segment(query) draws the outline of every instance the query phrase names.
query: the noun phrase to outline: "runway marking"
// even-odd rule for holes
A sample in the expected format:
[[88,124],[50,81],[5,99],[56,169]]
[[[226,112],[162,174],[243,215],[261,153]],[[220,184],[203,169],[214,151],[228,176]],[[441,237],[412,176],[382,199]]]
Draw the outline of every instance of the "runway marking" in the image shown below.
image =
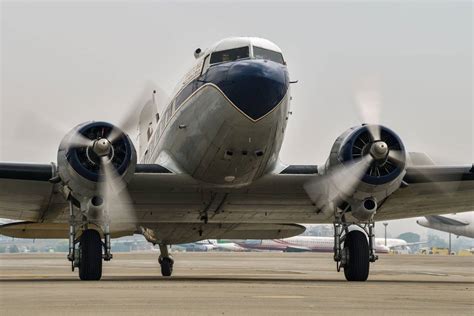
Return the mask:
[[416,274],[432,275],[433,276],[448,276],[448,274],[441,273],[427,272],[421,271],[414,274]]
[[256,298],[260,298],[277,299],[301,299],[305,298],[305,296],[301,296],[281,295],[269,295],[265,296],[253,296]]

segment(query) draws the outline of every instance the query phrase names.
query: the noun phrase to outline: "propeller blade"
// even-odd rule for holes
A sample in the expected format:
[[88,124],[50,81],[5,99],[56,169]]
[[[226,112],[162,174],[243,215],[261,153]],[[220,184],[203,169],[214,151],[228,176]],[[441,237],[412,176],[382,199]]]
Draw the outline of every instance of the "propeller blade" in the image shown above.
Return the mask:
[[132,206],[133,204],[126,188],[126,184],[116,172],[107,156],[101,157],[101,159],[103,173],[103,178],[99,186],[100,193],[104,200],[106,210],[111,221],[111,225],[117,222],[128,222],[137,223],[137,217]]
[[334,202],[339,196],[344,195],[349,196],[353,194],[358,184],[369,167],[373,160],[373,158],[369,155],[365,155],[365,156],[349,165],[342,165],[334,168],[325,175],[317,176],[304,185],[305,191],[318,208],[330,206],[330,203]]
[[94,141],[89,139],[81,134],[80,133],[76,133],[70,138],[69,142],[69,146],[72,147],[88,147],[92,146]]
[[354,162],[348,166],[341,167],[331,173],[331,180],[339,190],[341,192],[346,195],[352,195],[355,190],[358,183],[360,182],[373,160],[372,155],[366,155],[359,160]]
[[145,85],[144,90],[135,97],[135,100],[131,104],[126,113],[122,118],[122,120],[115,125],[119,128],[114,128],[111,132],[107,138],[112,143],[118,139],[122,135],[122,131],[125,132],[129,132],[134,129],[138,127],[139,116],[143,106],[149,101],[152,100],[159,103],[164,105],[167,104],[168,98],[167,94],[153,82],[149,81]]
[[[70,126],[67,126],[60,121],[54,120],[50,117],[48,117],[42,113],[37,111],[33,111],[28,114],[35,122],[41,126],[41,129],[48,129],[59,135],[63,135],[67,134],[70,130]],[[79,133],[76,133],[70,137],[69,144],[70,147],[87,147],[93,145],[93,140],[91,140]]]
[[378,85],[372,80],[365,82],[358,90],[357,88],[354,97],[360,119],[361,119],[362,123],[367,124],[368,129],[372,136],[374,141],[381,140],[380,130],[379,123],[380,125],[381,103],[381,96],[378,89],[373,88]]
[[390,150],[388,154],[388,157],[389,161],[394,162],[398,164],[402,164],[405,163],[406,159],[405,156],[405,152],[398,150]]
[[121,137],[122,133],[123,133],[121,129],[114,126],[110,133],[107,137],[110,143],[114,143],[116,141]]

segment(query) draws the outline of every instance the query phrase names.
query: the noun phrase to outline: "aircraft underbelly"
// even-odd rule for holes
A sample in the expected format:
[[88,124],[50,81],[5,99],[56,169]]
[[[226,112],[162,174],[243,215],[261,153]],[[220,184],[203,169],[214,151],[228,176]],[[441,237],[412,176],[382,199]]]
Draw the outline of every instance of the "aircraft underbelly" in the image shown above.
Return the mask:
[[[315,212],[309,201],[302,196],[290,196],[271,200],[270,196],[266,202],[260,195],[247,194],[235,195],[230,194],[220,211],[214,207],[209,210],[209,223],[330,223],[331,219],[325,214]],[[155,198],[151,198],[134,205],[133,207],[138,223],[145,225],[149,223],[203,223],[201,216],[208,200],[203,199],[202,194],[197,192],[195,195],[170,192],[166,194],[157,194]],[[44,220],[45,222],[64,223],[68,222],[68,206],[64,203],[50,205],[49,215]],[[130,221],[128,217],[120,218],[121,214],[125,214],[124,210],[116,208],[113,212],[114,223],[110,229],[114,230],[114,224],[126,224]],[[139,197],[140,193],[132,193],[132,198]]]

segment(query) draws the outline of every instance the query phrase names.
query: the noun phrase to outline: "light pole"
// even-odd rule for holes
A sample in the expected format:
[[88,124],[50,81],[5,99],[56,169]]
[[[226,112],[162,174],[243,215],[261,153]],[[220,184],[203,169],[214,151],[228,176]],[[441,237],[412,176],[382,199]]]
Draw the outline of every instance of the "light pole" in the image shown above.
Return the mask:
[[386,222],[383,223],[384,227],[384,233],[385,231],[384,238],[384,245],[387,246],[387,229],[388,223]]
[[449,233],[449,245],[448,249],[449,253],[448,255],[451,255],[451,233]]

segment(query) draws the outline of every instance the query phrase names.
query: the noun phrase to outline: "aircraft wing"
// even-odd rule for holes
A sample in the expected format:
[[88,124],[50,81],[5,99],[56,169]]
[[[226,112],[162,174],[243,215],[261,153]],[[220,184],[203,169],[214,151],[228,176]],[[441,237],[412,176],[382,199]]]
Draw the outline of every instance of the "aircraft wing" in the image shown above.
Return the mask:
[[423,168],[419,167],[412,169],[408,168],[404,180],[404,185],[384,201],[378,211],[375,217],[376,221],[406,218],[436,214],[441,214],[472,211],[474,203],[474,166],[456,167],[428,166]]
[[[220,232],[230,232],[237,227],[219,228],[220,223],[278,224],[293,223],[332,223],[332,214],[324,214],[317,210],[303,189],[305,183],[318,175],[316,166],[290,166],[279,174],[268,174],[251,185],[235,190],[221,190],[214,193],[209,190],[203,190],[200,184],[188,175],[172,173],[165,168],[158,165],[137,165],[135,174],[128,186],[129,191],[140,223],[147,227],[168,223],[174,223],[174,227],[163,225],[168,230],[175,228],[181,223],[195,223],[187,228],[198,231],[204,213],[208,214],[209,220],[208,227],[213,229],[217,233],[200,238],[212,238]],[[377,220],[397,219],[447,213],[471,211],[474,204],[474,173],[472,167],[444,167],[430,166],[420,174],[419,169],[413,170],[408,169],[404,180],[405,184],[381,204],[375,218]],[[54,174],[54,165],[41,165],[0,163],[0,217],[33,222],[60,222],[67,223],[68,215],[67,205],[59,190],[58,186],[48,181]],[[275,239],[290,236],[300,230],[285,226],[273,226]],[[243,236],[250,231],[255,233],[259,230],[251,227],[240,226]],[[278,231],[285,227],[290,229],[284,234],[278,234]]]
[[428,221],[437,223],[442,224],[456,226],[465,226],[470,224],[468,222],[450,218],[444,216],[434,215],[429,215],[431,216],[426,216],[426,218]]
[[386,246],[390,249],[395,249],[405,246],[412,246],[426,244],[429,242],[425,241],[421,241],[419,242],[415,242],[407,243],[403,245],[396,245]]
[[54,172],[54,165],[50,164],[29,164],[7,163],[0,163],[0,218],[29,221],[40,221],[44,218],[49,207],[53,196],[54,185],[48,181],[52,176]]
[[418,241],[420,242],[414,242],[408,243],[405,245],[409,246],[412,246],[426,244],[429,242],[427,241]]
[[[56,218],[63,213],[66,206],[66,202],[60,192],[60,188],[51,181],[55,173],[56,166],[52,164],[7,163],[0,163],[0,218],[37,222],[46,220]],[[159,165],[137,165],[136,170],[136,174],[145,174],[152,173],[156,175],[170,173],[170,171]]]
[[294,245],[288,245],[288,246],[285,251],[288,252],[311,252],[311,249],[307,247],[300,246]]
[[284,252],[309,252],[312,250],[308,247],[302,246],[294,244],[285,240],[279,239],[274,239],[273,242],[283,245],[285,248]]
[[[141,232],[146,237],[168,240],[172,243],[193,241],[204,239],[228,238],[237,239],[247,238],[262,239],[285,238],[300,234],[305,230],[304,226],[294,224],[303,212],[293,214],[294,220],[288,220],[287,211],[295,200],[285,201],[284,196],[269,195],[275,186],[270,179],[263,181],[250,192],[246,189],[242,189],[232,195],[221,192],[215,196],[208,192],[203,192],[200,184],[188,175],[172,173],[162,166],[156,165],[142,165],[138,164],[128,188]],[[49,181],[54,176],[54,165],[48,165],[0,163],[0,217],[22,221],[0,226],[0,233],[4,235],[27,238],[52,238],[67,237],[69,212],[67,204],[60,191],[60,186]],[[112,237],[134,234],[134,229],[117,219],[111,228]],[[291,176],[280,183],[280,193],[292,193],[290,188],[294,183]],[[202,231],[202,212],[206,207],[209,211],[209,222]],[[229,207],[229,212],[224,208],[218,209],[220,203]],[[309,200],[304,196],[306,206],[310,206]],[[260,221],[268,215],[269,221]],[[296,200],[304,193],[302,189]],[[270,214],[271,209],[278,211]],[[262,208],[256,209],[257,203]]]
[[[416,168],[408,168],[404,177],[402,187],[382,202],[375,216],[376,221],[400,219],[437,214],[441,214],[472,211],[474,206],[474,165],[460,166],[445,166],[427,165],[425,166],[416,166]],[[283,171],[280,175],[274,175],[276,184],[280,181],[279,176],[292,174],[301,176],[299,184],[298,179],[294,179],[293,189],[295,193],[299,192],[299,188],[312,177],[318,176],[315,170],[317,170],[316,166],[290,166]],[[320,218],[319,221],[313,223],[320,223],[331,222],[331,217],[325,220]]]

